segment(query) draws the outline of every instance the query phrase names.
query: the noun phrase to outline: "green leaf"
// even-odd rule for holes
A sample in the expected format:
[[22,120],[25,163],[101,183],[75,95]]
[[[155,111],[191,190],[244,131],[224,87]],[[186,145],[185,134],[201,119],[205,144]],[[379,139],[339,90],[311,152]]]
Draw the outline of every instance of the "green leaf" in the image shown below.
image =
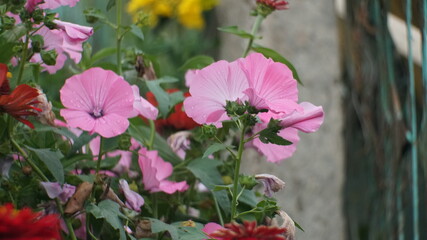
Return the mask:
[[117,203],[110,200],[103,200],[105,201],[101,201],[97,206],[93,203],[91,203],[86,207],[86,211],[91,214],[97,219],[103,219],[116,230],[119,230],[120,234],[120,240],[126,240],[126,235],[124,231],[123,224],[120,218],[127,218],[120,211],[120,207]]
[[150,81],[146,81],[147,86],[149,89],[155,96],[158,103],[158,108],[160,113],[162,117],[166,118],[174,106],[178,103],[183,101],[184,99],[182,92],[174,92],[173,94],[169,94],[165,91],[163,89],[160,85],[160,84],[167,83],[173,83],[178,81],[177,79],[170,77],[166,77],[159,79]]
[[108,4],[107,5],[106,10],[108,11],[113,7],[116,5],[116,0],[109,0]]
[[231,205],[226,191],[213,191],[216,185],[222,185],[224,184],[220,173],[217,168],[222,163],[219,161],[214,159],[200,158],[192,161],[187,167],[209,190],[211,190],[213,194],[217,200],[220,206],[224,211],[225,213],[229,215],[231,210]]
[[215,61],[212,57],[204,55],[200,55],[191,58],[184,63],[179,69],[181,71],[185,71],[189,69],[201,69],[211,64]]
[[282,128],[279,124],[280,121],[271,118],[269,123],[268,124],[267,128],[266,128],[259,133],[259,137],[260,141],[266,144],[270,143],[278,145],[284,145],[284,146],[293,144],[289,141],[278,135],[279,132]]
[[202,157],[202,158],[206,158],[212,154],[219,151],[227,149],[227,147],[230,148],[234,148],[234,146],[222,144],[220,143],[215,143],[208,147],[208,148],[204,153]]
[[232,184],[228,185],[215,185],[213,189],[212,190],[212,191],[216,191],[227,190],[227,191],[231,189],[233,186]]
[[54,127],[47,125],[42,124],[37,122],[34,122],[34,127],[35,125],[34,131],[39,132],[54,132],[58,134],[66,137],[70,139],[74,140],[78,137],[76,135],[71,132],[68,128],[62,127]]
[[131,28],[130,32],[132,33],[141,40],[144,40],[144,35],[141,29],[142,28],[140,28],[134,24],[133,24],[131,25],[130,26],[130,30]]
[[226,27],[222,27],[216,28],[220,31],[230,33],[239,36],[239,37],[253,39],[254,37],[253,35],[245,31],[238,28],[238,26],[228,26]]
[[60,160],[64,157],[62,153],[58,150],[44,149],[37,149],[26,146],[26,148],[35,153],[40,160],[45,164],[47,168],[56,180],[60,183],[64,183],[64,174],[63,167]]
[[89,143],[91,140],[98,136],[98,134],[93,134],[91,135],[87,132],[83,132],[75,141],[72,147],[68,153],[67,156],[70,156],[75,153],[79,150],[85,145]]
[[152,233],[157,233],[165,231],[167,231],[170,233],[172,240],[179,240],[178,230],[176,226],[170,225],[163,222],[159,220],[151,218],[149,218],[149,219],[151,223],[151,229]]
[[116,54],[117,50],[115,47],[111,47],[109,48],[104,48],[99,51],[93,55],[91,60],[92,64],[93,64],[102,59],[112,55],[115,54]]
[[254,207],[257,205],[257,201],[258,202],[255,194],[254,191],[253,191],[246,189],[245,189],[239,198],[239,201],[248,205],[252,207]]
[[295,226],[303,232],[305,232],[303,228],[295,221],[294,222]]
[[291,62],[274,50],[269,48],[259,46],[255,45],[257,46],[252,47],[252,51],[253,50],[264,55],[265,57],[270,58],[276,62],[280,62],[286,65],[292,71],[293,75],[293,77],[297,80],[299,84],[303,85],[303,84],[300,79],[300,78],[296,69]]
[[19,44],[19,39],[25,35],[27,30],[26,30],[25,26],[21,25],[16,25],[13,29],[5,31],[0,35],[0,47],[1,51],[0,56],[0,63],[8,64],[15,53],[13,49],[15,45]]
[[202,231],[203,225],[199,223],[195,222],[195,225],[197,225],[193,227],[187,226],[183,226],[183,222],[174,222],[176,223],[172,223],[172,225],[177,227],[180,240],[193,240],[208,239],[208,236]]
[[[160,156],[165,160],[170,162],[174,165],[183,161],[172,151],[165,139],[156,133],[154,141],[154,146],[153,144],[154,149],[158,150]],[[144,125],[143,120],[139,118],[135,118],[130,120],[130,126],[128,129],[129,134],[134,138],[141,143],[144,143],[148,138],[150,134],[150,128]]]

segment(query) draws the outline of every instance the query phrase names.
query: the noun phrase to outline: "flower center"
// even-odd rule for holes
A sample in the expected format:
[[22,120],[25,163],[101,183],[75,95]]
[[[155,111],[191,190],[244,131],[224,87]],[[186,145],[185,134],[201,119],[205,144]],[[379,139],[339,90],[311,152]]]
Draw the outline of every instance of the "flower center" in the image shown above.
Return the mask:
[[102,117],[103,115],[103,110],[101,108],[97,107],[95,107],[90,114],[92,117],[96,119]]

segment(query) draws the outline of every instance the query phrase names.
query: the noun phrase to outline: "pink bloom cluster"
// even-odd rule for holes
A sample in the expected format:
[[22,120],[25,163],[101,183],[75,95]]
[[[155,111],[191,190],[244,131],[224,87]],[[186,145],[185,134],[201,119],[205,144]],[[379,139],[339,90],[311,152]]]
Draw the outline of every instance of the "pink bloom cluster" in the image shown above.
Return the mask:
[[297,81],[293,78],[291,70],[285,65],[266,58],[262,54],[254,53],[245,58],[242,58],[230,63],[225,61],[218,61],[200,70],[189,71],[186,75],[186,80],[189,87],[191,96],[184,101],[184,107],[187,114],[199,124],[213,124],[218,127],[222,127],[222,122],[230,119],[225,110],[226,102],[231,101],[242,103],[246,101],[259,110],[265,109],[269,112],[257,114],[261,121],[253,129],[255,133],[266,128],[270,118],[280,119],[283,129],[278,135],[294,143],[288,146],[283,146],[262,143],[259,139],[254,140],[253,145],[266,156],[268,161],[277,162],[291,156],[296,149],[296,145],[299,139],[297,130],[308,132],[315,132],[323,122],[323,109],[308,103],[298,104],[298,96]]

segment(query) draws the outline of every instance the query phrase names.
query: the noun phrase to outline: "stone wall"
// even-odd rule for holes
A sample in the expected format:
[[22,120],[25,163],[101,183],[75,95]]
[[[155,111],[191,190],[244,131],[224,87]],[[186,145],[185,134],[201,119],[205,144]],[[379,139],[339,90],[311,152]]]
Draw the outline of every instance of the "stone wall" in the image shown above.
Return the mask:
[[[304,228],[305,232],[297,231],[297,239],[302,240],[343,240],[345,225],[342,210],[342,189],[344,173],[341,103],[341,95],[342,87],[339,80],[338,45],[336,29],[336,21],[333,0],[314,1],[302,0],[291,0],[289,10],[275,12],[263,23],[260,32],[263,38],[259,43],[267,47],[273,48],[291,61],[297,69],[304,85],[299,87],[301,101],[308,101],[323,106],[326,115],[325,122],[319,131],[313,134],[300,134],[301,140],[295,155],[278,165],[266,162],[253,151],[246,151],[243,167],[247,173],[272,173],[285,180],[287,185],[285,190],[276,195],[281,205],[290,216]],[[221,6],[217,10],[220,26],[237,25],[245,30],[250,31],[254,18],[249,16],[250,9],[254,6],[255,0],[222,0]],[[221,34],[222,48],[219,53],[222,59],[233,60],[241,56],[245,45],[239,38],[228,34]]]

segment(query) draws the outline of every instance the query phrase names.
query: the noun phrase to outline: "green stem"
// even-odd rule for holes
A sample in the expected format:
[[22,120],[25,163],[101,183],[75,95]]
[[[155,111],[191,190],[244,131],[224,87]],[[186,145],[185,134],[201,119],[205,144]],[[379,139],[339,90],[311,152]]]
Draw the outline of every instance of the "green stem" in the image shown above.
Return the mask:
[[16,85],[19,85],[22,79],[25,65],[26,63],[28,51],[29,40],[29,36],[28,32],[27,32],[23,50],[22,53],[22,55],[20,61],[19,70]]
[[237,206],[238,194],[238,184],[240,169],[241,160],[244,148],[244,138],[246,130],[246,126],[243,126],[240,138],[239,146],[236,159],[235,169],[233,183],[232,201],[231,212],[231,221],[235,220]]
[[100,169],[103,152],[102,150],[103,144],[103,138],[104,137],[100,136],[100,143],[99,148],[98,159],[96,169],[96,175],[97,177]]
[[117,23],[116,21],[117,27],[116,32],[116,36],[117,60],[117,66],[118,74],[121,75],[122,75],[121,53],[121,44],[122,38],[121,31],[122,11],[122,0],[117,0],[116,5],[116,11]]
[[152,193],[151,198],[153,206],[153,217],[157,219],[158,219],[158,205],[156,193]]
[[11,140],[11,141],[14,146],[20,153],[24,158],[29,165],[30,165],[32,169],[34,169],[37,174],[43,181],[48,182],[49,182],[49,180],[37,166],[28,156],[27,154],[12,137]]
[[214,200],[215,206],[219,219],[221,225],[224,226],[224,222],[220,207],[219,206],[218,202],[214,194],[212,193],[213,198]]
[[[14,146],[20,153],[24,158],[29,165],[34,169],[37,174],[43,181],[48,182],[49,182],[49,180],[37,166],[28,156],[27,154],[12,137],[11,141]],[[64,211],[60,202],[58,198],[55,198],[56,204],[60,213],[64,220],[68,229],[70,236],[72,240],[77,240],[76,236],[75,235],[74,230],[71,223],[67,217],[65,216]]]
[[153,120],[149,120],[150,130],[150,134],[149,141],[147,143],[147,148],[148,150],[152,150],[154,144],[155,134],[156,130],[155,132],[155,124]]
[[247,47],[244,52],[243,57],[246,57],[250,50],[251,50],[255,36],[257,33],[262,22],[264,18],[262,15],[258,14],[254,23],[251,33],[252,37],[249,40]]

